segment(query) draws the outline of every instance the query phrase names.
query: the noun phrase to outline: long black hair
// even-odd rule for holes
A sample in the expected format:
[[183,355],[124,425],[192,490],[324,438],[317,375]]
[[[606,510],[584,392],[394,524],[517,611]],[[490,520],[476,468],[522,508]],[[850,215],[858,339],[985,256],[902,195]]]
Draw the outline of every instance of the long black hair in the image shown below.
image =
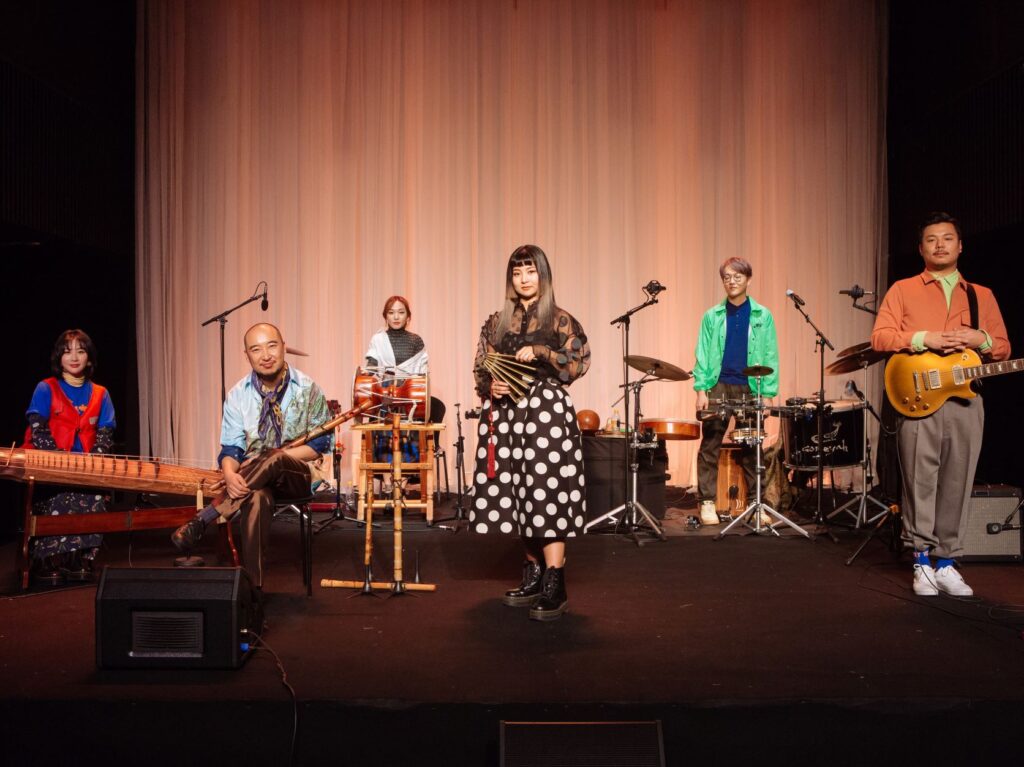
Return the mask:
[[528,243],[517,248],[509,258],[506,270],[506,297],[499,318],[496,330],[498,340],[511,330],[512,316],[519,297],[515,290],[512,280],[513,268],[531,265],[535,267],[539,276],[537,311],[539,327],[549,327],[553,319],[557,305],[554,294],[551,269],[546,255],[540,247]]

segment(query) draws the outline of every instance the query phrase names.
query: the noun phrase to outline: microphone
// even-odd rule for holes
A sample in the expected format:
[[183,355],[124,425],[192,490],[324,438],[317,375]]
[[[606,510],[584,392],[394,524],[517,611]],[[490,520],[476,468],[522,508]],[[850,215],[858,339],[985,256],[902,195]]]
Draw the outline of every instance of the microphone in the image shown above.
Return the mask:
[[840,290],[838,294],[844,294],[850,296],[852,299],[857,300],[867,294],[873,294],[873,291],[866,291],[858,285],[854,284],[851,289],[845,290]]
[[854,380],[847,380],[844,391],[844,398],[850,399],[855,396],[862,401],[865,401],[865,396],[858,388]]
[[265,287],[263,293],[261,304],[261,308],[264,312],[268,310],[269,305],[268,298],[267,287]]
[[668,288],[660,284],[656,279],[651,281],[642,289],[647,293],[654,296]]
[[786,296],[792,299],[797,306],[805,306],[805,301],[801,298],[794,292],[790,289],[786,289]]

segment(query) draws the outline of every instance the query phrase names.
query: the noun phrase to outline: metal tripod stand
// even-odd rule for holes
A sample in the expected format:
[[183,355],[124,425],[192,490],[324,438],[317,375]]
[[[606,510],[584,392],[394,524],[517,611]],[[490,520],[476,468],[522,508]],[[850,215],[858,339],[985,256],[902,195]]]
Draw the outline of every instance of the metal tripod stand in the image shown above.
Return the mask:
[[[858,529],[867,524],[873,523],[890,513],[890,506],[874,496],[869,490],[873,483],[871,449],[865,414],[864,419],[862,439],[862,453],[864,457],[860,465],[862,472],[861,492],[828,515],[829,520],[842,512],[854,517],[854,528]],[[863,393],[850,381],[848,385],[852,386],[853,391],[864,404],[864,409],[880,423],[880,418]],[[868,503],[879,509],[873,516],[868,516]],[[863,366],[866,378],[866,364]],[[856,507],[856,513],[852,510]]]
[[[639,450],[657,449],[657,440],[643,441],[637,428],[629,429],[629,419],[627,414],[627,446],[630,463],[626,481],[625,502],[586,524],[584,530],[588,531],[593,527],[610,520],[615,520],[614,534],[622,533],[631,537],[638,546],[643,545],[644,541],[639,537],[641,533],[647,533],[663,541],[667,540],[659,521],[637,500],[639,464]],[[646,376],[636,381],[626,384],[626,390],[634,392],[634,416],[632,420],[634,427],[640,424],[640,391],[646,383],[656,379]]]
[[[753,440],[755,444],[756,460],[755,496],[744,512],[727,525],[714,539],[719,541],[736,526],[742,524],[758,535],[770,533],[779,536],[778,526],[782,524],[787,525],[805,537],[811,539],[811,534],[778,512],[763,500],[762,480],[765,470],[763,455],[764,432],[763,427],[765,406],[761,391],[763,376],[774,372],[768,367],[759,367],[755,369],[749,368],[743,371],[745,375],[752,375],[757,382],[755,399],[753,408],[755,412],[755,434]],[[766,523],[762,520],[765,514],[773,521]]]

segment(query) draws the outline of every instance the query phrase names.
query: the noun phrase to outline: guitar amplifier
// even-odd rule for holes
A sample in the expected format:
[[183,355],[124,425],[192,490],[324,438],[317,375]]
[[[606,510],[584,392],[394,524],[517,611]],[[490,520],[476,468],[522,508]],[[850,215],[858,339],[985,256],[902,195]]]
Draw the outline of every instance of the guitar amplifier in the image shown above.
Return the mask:
[[974,485],[970,503],[967,529],[964,538],[962,560],[967,561],[1022,561],[1022,550],[1021,489],[1005,485]]

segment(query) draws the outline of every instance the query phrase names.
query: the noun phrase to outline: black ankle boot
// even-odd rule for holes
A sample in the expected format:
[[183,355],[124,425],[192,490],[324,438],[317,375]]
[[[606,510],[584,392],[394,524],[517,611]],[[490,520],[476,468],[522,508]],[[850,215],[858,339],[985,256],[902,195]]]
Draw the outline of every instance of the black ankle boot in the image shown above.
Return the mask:
[[56,555],[47,555],[40,560],[33,576],[40,582],[47,585],[61,585],[65,583],[65,576],[63,566],[63,555],[58,554]]
[[531,608],[529,612],[529,619],[544,621],[558,619],[567,608],[567,596],[564,577],[564,567],[560,568],[549,567],[545,570],[541,585],[541,595],[539,599]]
[[503,603],[508,606],[531,606],[539,599],[541,592],[541,585],[544,568],[540,563],[527,560],[523,566],[523,577],[520,586],[515,589],[507,591],[503,599]]

